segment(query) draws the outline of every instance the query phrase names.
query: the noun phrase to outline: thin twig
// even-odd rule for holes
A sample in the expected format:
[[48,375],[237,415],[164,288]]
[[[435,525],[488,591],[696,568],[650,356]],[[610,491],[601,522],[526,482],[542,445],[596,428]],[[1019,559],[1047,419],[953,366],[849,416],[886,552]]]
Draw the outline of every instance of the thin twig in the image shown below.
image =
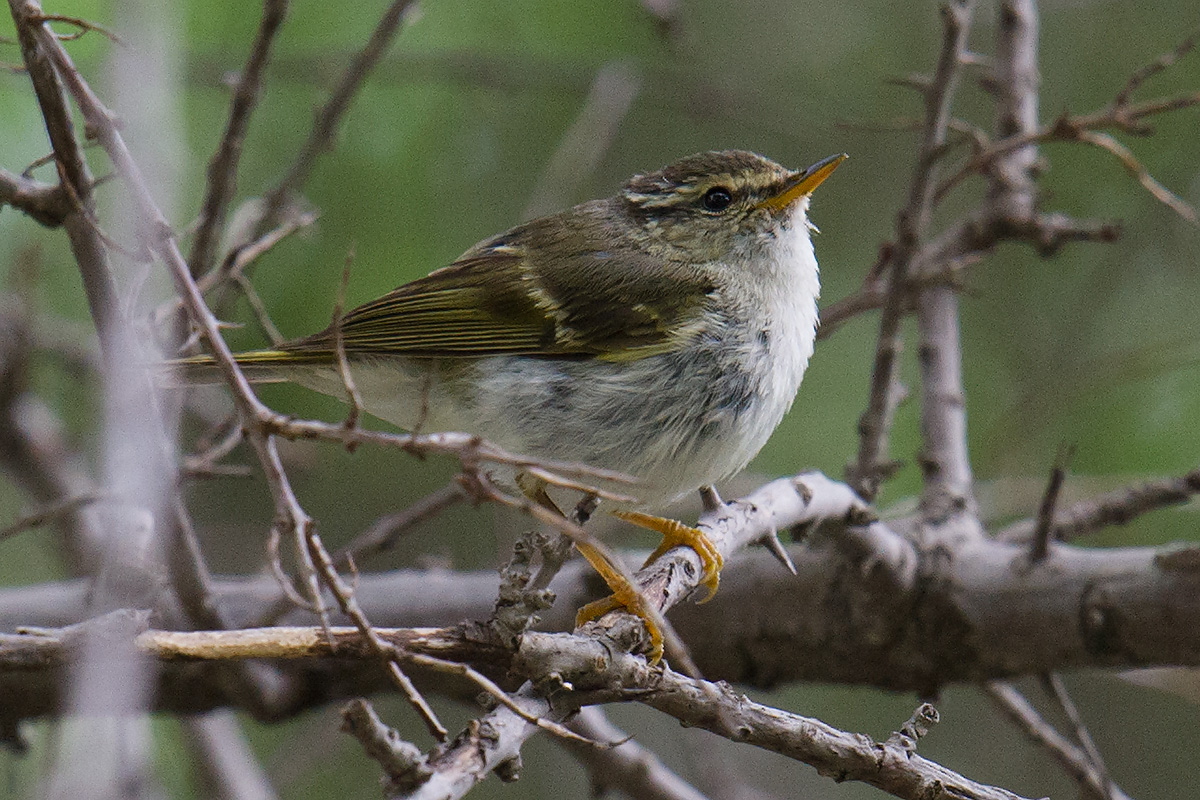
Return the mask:
[[1106,764],[1077,707],[1068,692],[1058,673],[1050,673],[1042,676],[1043,687],[1056,703],[1071,724],[1077,741],[1087,758],[1101,785],[1104,800],[1114,800],[1114,792],[1115,785],[1110,778]]
[[366,755],[379,764],[387,777],[386,791],[389,795],[414,788],[428,779],[432,773],[422,752],[414,745],[402,740],[397,732],[383,723],[367,700],[359,698],[348,703],[342,710],[342,731],[349,734],[359,741]]
[[247,244],[231,250],[218,271],[208,273],[198,281],[201,290],[206,294],[219,286],[223,281],[235,278],[245,273],[251,265],[285,239],[295,233],[315,224],[321,214],[315,211],[310,211],[290,217]]
[[22,212],[41,224],[50,227],[60,226],[69,210],[62,187],[52,184],[46,184],[28,177],[0,169],[0,207],[6,204]]
[[1180,217],[1194,224],[1200,222],[1200,218],[1194,208],[1151,176],[1147,169],[1139,162],[1132,152],[1109,134],[1093,131],[1080,131],[1077,137],[1079,141],[1098,147],[1116,156],[1129,173],[1156,199],[1176,212]]
[[287,339],[274,323],[267,308],[265,303],[257,292],[250,280],[245,274],[239,272],[232,275],[231,279],[237,286],[242,293],[255,319],[273,345],[279,345]]
[[278,795],[262,764],[258,761],[238,716],[230,710],[222,710],[188,717],[181,722],[186,735],[182,737],[184,744],[192,753],[192,765],[201,778],[200,783],[206,796],[228,800],[278,800]]
[[[1078,502],[1056,514],[1056,519],[1052,529],[1052,538],[1057,541],[1068,541],[1109,526],[1126,524],[1142,514],[1185,503],[1200,494],[1200,466],[1197,469],[1177,478],[1154,480],[1120,489]],[[997,539],[1007,542],[1029,541],[1036,528],[1034,520],[1025,520],[1011,525],[996,534]]]
[[628,63],[619,61],[606,64],[599,70],[575,119],[563,134],[554,152],[546,162],[522,215],[525,220],[547,215],[576,202],[578,188],[591,175],[616,136],[640,89],[641,75]]
[[528,723],[548,732],[561,739],[597,749],[606,749],[620,743],[596,740],[582,735],[573,731],[558,721],[531,713],[525,709],[508,694],[490,679],[469,665],[418,653],[407,655],[416,664],[444,673],[467,678],[476,684],[501,705],[519,716]]
[[61,45],[52,32],[37,21],[45,15],[35,2],[19,3],[9,0],[25,62],[45,123],[63,191],[74,210],[64,221],[80,271],[92,318],[99,337],[102,357],[107,368],[112,366],[117,353],[137,351],[124,347],[122,332],[124,328],[115,282],[111,273],[103,240],[91,224],[95,211],[92,175],[75,134],[74,127],[65,99],[60,70],[53,69],[48,60]]
[[345,557],[359,558],[391,549],[399,538],[411,531],[415,526],[437,515],[465,499],[463,489],[457,483],[450,483],[399,511],[387,515],[377,520],[367,529],[333,553],[334,562],[345,567]]
[[324,106],[318,111],[308,138],[283,179],[265,197],[265,212],[260,228],[273,227],[278,224],[280,215],[294,194],[305,184],[320,155],[330,148],[345,114],[366,78],[386,52],[406,18],[406,13],[415,0],[394,0],[384,12],[364,47],[350,62]]
[[1164,71],[1193,50],[1200,39],[1200,30],[1189,36],[1172,51],[1161,56],[1152,62],[1135,71],[1128,80],[1125,87],[1115,96],[1112,106],[1117,107],[1123,107],[1128,106],[1133,93],[1151,78]]
[[[348,567],[352,560],[389,549],[400,536],[422,521],[429,519],[454,504],[467,498],[463,490],[457,483],[452,483],[414,503],[410,507],[381,518],[367,530],[331,555],[336,568],[340,569]],[[276,624],[279,619],[295,602],[295,588],[283,575],[283,585],[277,598],[268,604],[266,610],[256,616],[255,624],[261,626]]]
[[[1004,155],[1040,143],[1055,141],[1086,141],[1085,133],[1102,129],[1115,129],[1137,134],[1147,134],[1151,129],[1141,121],[1148,117],[1186,108],[1200,104],[1200,92],[1138,103],[1131,103],[1132,94],[1148,80],[1174,64],[1192,50],[1200,36],[1200,32],[1188,37],[1174,50],[1135,72],[1107,106],[1091,114],[1063,115],[1053,122],[1039,127],[1036,121],[1012,128],[969,159],[953,174],[941,182],[935,192],[935,202],[939,202],[966,178],[976,174],[990,174],[992,165]],[[1138,164],[1131,154],[1127,158],[1118,151],[1124,148],[1118,144],[1116,149],[1094,142],[1090,142],[1115,153],[1156,198],[1167,204],[1187,219],[1195,221],[1195,212],[1188,216],[1186,203],[1181,207],[1168,199],[1176,197],[1151,178]]]
[[[343,581],[331,557],[314,529],[306,530],[305,543],[310,557],[344,614],[349,617],[377,655],[386,662],[386,668],[393,681],[424,722],[432,736],[439,742],[446,742],[448,731],[440,722],[436,714],[399,665],[396,647],[381,638],[367,619],[356,599],[352,588]],[[327,636],[332,637],[327,625]]]
[[1065,479],[1067,469],[1074,453],[1074,447],[1063,447],[1060,451],[1052,468],[1050,478],[1038,510],[1037,521],[1031,544],[1030,561],[1035,564],[1045,559],[1048,554],[1055,514],[1059,498]]
[[[363,401],[353,377],[349,360],[346,353],[342,328],[342,320],[346,294],[350,276],[350,272],[354,257],[354,251],[352,247],[346,256],[331,324],[334,334],[334,346],[339,374],[345,390],[350,409],[343,424],[348,429],[356,429],[363,409]],[[348,449],[352,449],[353,445],[348,445]]]
[[[1015,687],[1005,681],[991,681],[984,685],[984,691],[1006,717],[1023,730],[1031,740],[1045,749],[1073,779],[1097,798],[1105,796],[1105,787],[1084,752],[1055,729],[1029,702]],[[1124,792],[1110,783],[1111,793],[1109,800],[1132,800]]]
[[222,425],[224,431],[219,440],[210,444],[201,452],[185,457],[182,472],[190,476],[200,476],[224,474],[228,468],[223,469],[219,462],[233,451],[244,439],[244,432],[238,424],[236,419],[231,418]]
[[27,19],[32,23],[39,24],[49,22],[60,22],[78,27],[80,31],[75,34],[64,35],[54,34],[62,41],[70,41],[87,32],[94,31],[99,33],[121,47],[128,46],[116,33],[96,23],[78,17],[56,14],[35,14]]
[[[705,796],[671,769],[650,749],[633,741],[624,741],[616,747],[605,749],[575,745],[563,740],[561,744],[588,768],[595,797],[599,797],[611,790],[617,790],[630,797],[648,800],[705,800]],[[610,722],[600,707],[588,705],[566,724],[574,731],[592,740],[617,741],[629,739],[624,732]]]
[[223,229],[228,206],[236,190],[236,175],[251,117],[260,95],[263,75],[273,43],[287,13],[288,0],[264,0],[261,20],[248,57],[237,82],[225,130],[208,167],[207,184],[188,261],[193,277],[199,277],[208,272]]
[[24,531],[33,529],[59,520],[64,517],[72,514],[85,506],[96,502],[102,498],[99,494],[84,494],[68,498],[30,514],[22,517],[0,529],[0,542]]

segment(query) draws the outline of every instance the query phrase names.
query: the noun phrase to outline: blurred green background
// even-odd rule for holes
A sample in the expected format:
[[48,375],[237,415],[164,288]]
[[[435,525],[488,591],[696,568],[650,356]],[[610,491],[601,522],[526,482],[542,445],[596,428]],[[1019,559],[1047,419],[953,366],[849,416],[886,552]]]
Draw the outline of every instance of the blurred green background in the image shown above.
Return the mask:
[[[933,3],[679,2],[668,26],[634,0],[598,2],[430,0],[403,33],[357,99],[333,151],[323,156],[304,194],[322,216],[313,230],[277,246],[255,269],[253,282],[285,336],[303,335],[328,324],[347,252],[355,252],[348,301],[359,303],[448,262],[472,243],[521,221],[526,209],[613,194],[627,177],[700,149],[751,148],[795,168],[842,150],[853,157],[813,200],[826,303],[854,292],[890,235],[911,174],[915,135],[895,123],[916,118],[920,98],[887,79],[931,69],[941,32]],[[997,521],[1031,513],[1060,443],[1077,446],[1068,493],[1078,498],[1140,478],[1185,473],[1200,456],[1200,234],[1140,188],[1110,155],[1077,144],[1044,147],[1043,207],[1079,216],[1123,219],[1126,235],[1114,245],[1076,245],[1045,261],[1023,246],[1005,245],[971,272],[962,306],[972,456],[986,511]],[[220,137],[229,101],[227,74],[240,69],[259,19],[256,4],[224,0],[164,4],[77,2],[46,7],[115,28],[135,49],[165,46],[163,97],[113,102],[140,122],[127,130],[132,146],[161,179],[159,192],[182,230],[198,211],[207,160]],[[1057,0],[1042,6],[1042,118],[1097,109],[1108,102],[1133,70],[1175,47],[1200,21],[1193,0],[1144,0],[1138,3]],[[283,174],[338,73],[375,24],[383,5],[295,2],[281,34],[241,163],[238,200],[263,192]],[[1071,678],[1115,778],[1135,797],[1192,798],[1200,773],[1194,754],[1200,728],[1195,706],[1100,674]],[[856,421],[865,404],[878,317],[872,313],[853,321],[819,346],[794,409],[751,469],[767,477],[816,468],[838,477],[856,449]],[[285,449],[300,498],[333,545],[446,480],[455,465],[363,449],[354,454],[304,443]],[[922,753],[977,779],[1035,796],[1074,794],[1068,783],[969,689],[951,689],[940,703],[944,721],[922,745]],[[877,797],[874,789],[833,785],[799,764],[680,728],[641,709],[615,709],[613,717],[704,789],[721,771],[778,796]],[[253,739],[287,798],[379,796],[374,769],[326,712],[274,727],[249,726]],[[90,345],[86,304],[64,238],[7,209],[0,214],[0,266],[35,260],[41,266],[35,299],[40,329]],[[202,483],[189,492],[216,572],[257,570],[271,513],[263,481],[255,478]],[[491,536],[492,511],[462,509],[420,530],[403,549],[369,568],[434,563],[486,570],[508,547]],[[907,718],[918,698],[862,690],[796,686],[764,697],[770,702],[881,738]],[[637,91],[596,163],[546,177],[546,170],[603,69]],[[1193,205],[1200,204],[1200,109],[1155,119],[1155,137],[1124,140],[1158,179]],[[17,172],[49,147],[24,75],[0,72],[0,165]],[[511,787],[490,780],[478,797],[587,797],[586,776],[569,758],[544,740],[529,745],[523,781]],[[35,386],[58,409],[80,448],[95,455],[98,412],[94,387],[47,356],[36,370]],[[2,543],[0,587],[62,576],[47,534],[36,531]],[[1195,503],[1092,538],[1087,544],[1153,544],[1200,536]],[[899,411],[891,452],[907,466],[884,490],[881,504],[900,506],[918,489],[916,403]],[[156,722],[163,779],[172,797],[195,796],[176,721]],[[0,754],[0,783],[22,796],[48,758],[48,729],[33,726],[34,755],[23,760]],[[92,33],[68,47],[103,96],[113,86],[112,44]],[[298,390],[268,387],[262,395],[280,410],[338,420],[345,411],[337,402]],[[1141,90],[1143,98],[1198,90],[1200,54],[1193,54]],[[956,114],[990,129],[989,101],[975,68],[967,71]],[[266,342],[243,302],[224,316],[247,325],[227,336],[236,348]],[[991,53],[996,9],[984,2],[977,12],[972,48]],[[0,525],[28,510],[24,497],[0,481]],[[959,189],[938,215],[944,222],[982,194],[977,181]],[[0,62],[19,62],[18,48],[4,43]],[[384,703],[391,721],[408,720],[407,710]],[[107,211],[119,190],[111,183],[100,191]],[[910,357],[903,374],[914,389],[917,377]],[[101,154],[91,151],[97,173],[109,171]]]

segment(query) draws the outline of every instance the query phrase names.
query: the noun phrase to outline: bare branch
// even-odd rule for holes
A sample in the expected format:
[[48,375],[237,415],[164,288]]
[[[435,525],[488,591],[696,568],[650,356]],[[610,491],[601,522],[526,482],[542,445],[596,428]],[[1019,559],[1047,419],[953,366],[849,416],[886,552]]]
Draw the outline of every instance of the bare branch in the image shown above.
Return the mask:
[[1200,222],[1200,218],[1193,207],[1153,178],[1137,159],[1130,150],[1108,134],[1092,131],[1080,131],[1076,137],[1079,141],[1094,145],[1111,153],[1118,158],[1129,173],[1157,200],[1170,208],[1185,220],[1194,224]]
[[[1068,541],[1109,526],[1126,524],[1142,514],[1187,502],[1200,493],[1200,467],[1178,478],[1150,481],[1121,489],[1079,502],[1057,513],[1052,530],[1052,539],[1059,541]],[[1036,529],[1034,520],[1025,520],[1009,526],[995,535],[999,540],[1007,542],[1028,541]]]
[[1125,793],[1111,783],[1106,787],[1082,750],[1063,736],[1030,705],[1027,699],[1010,684],[1002,681],[992,681],[984,687],[986,693],[1009,719],[1021,728],[1030,739],[1044,748],[1060,765],[1066,772],[1087,789],[1091,797],[1112,800],[1132,800]]
[[232,279],[245,298],[256,320],[270,342],[274,345],[278,345],[287,339],[274,323],[265,304],[254,288],[248,277],[243,273],[234,274]]
[[309,136],[287,173],[277,186],[265,196],[265,210],[259,229],[273,227],[279,223],[281,214],[295,193],[305,184],[320,155],[330,148],[345,114],[366,78],[386,52],[406,17],[406,13],[415,0],[393,0],[384,13],[361,51],[352,59],[330,97],[318,112]]
[[1174,50],[1161,56],[1133,73],[1122,90],[1114,97],[1113,107],[1125,107],[1129,105],[1132,95],[1146,82],[1173,65],[1193,50],[1200,39],[1200,31],[1189,36]]
[[61,186],[44,183],[0,169],[0,207],[6,204],[26,214],[42,225],[53,228],[61,225],[70,210]]
[[6,539],[24,531],[36,528],[59,520],[76,512],[83,507],[99,500],[101,496],[94,494],[85,494],[64,499],[47,507],[22,517],[0,529],[0,541]]
[[116,289],[109,267],[104,243],[90,222],[95,211],[92,193],[94,182],[81,148],[77,140],[59,74],[51,62],[55,48],[61,49],[58,38],[39,22],[45,16],[34,0],[10,0],[10,8],[15,22],[23,56],[46,126],[60,178],[60,187],[73,209],[62,219],[80,270],[91,314],[99,336],[102,355],[111,367],[114,352],[137,352],[122,345],[122,323]]
[[634,741],[608,720],[601,708],[594,706],[583,707],[567,724],[569,728],[590,739],[622,742],[614,748],[597,748],[566,741],[560,741],[589,771],[594,793],[598,796],[611,789],[615,789],[640,800],[705,800],[705,796],[668,767],[650,750]]
[[1038,511],[1036,526],[1031,544],[1030,559],[1033,564],[1046,558],[1059,497],[1070,461],[1073,455],[1073,447],[1061,448],[1051,472],[1050,478]]
[[382,517],[348,543],[334,552],[333,559],[340,567],[345,566],[345,558],[350,557],[356,558],[386,551],[394,547],[397,541],[419,524],[432,518],[466,498],[459,484],[452,483],[435,491],[404,509]]
[[365,753],[379,764],[387,777],[386,793],[406,791],[420,785],[431,776],[425,757],[417,747],[400,739],[399,734],[381,721],[372,707],[365,699],[355,699],[342,709],[342,731],[349,734],[359,741]]
[[[937,187],[935,201],[939,201],[964,180],[974,174],[989,174],[993,180],[1010,181],[1013,175],[995,170],[998,160],[1015,151],[1031,152],[1031,145],[1053,141],[1088,141],[1090,132],[1111,128],[1144,135],[1151,131],[1143,119],[1200,104],[1200,92],[1139,103],[1131,103],[1131,94],[1150,78],[1160,73],[1192,50],[1200,33],[1188,38],[1175,50],[1134,73],[1108,106],[1096,112],[1074,116],[1065,114],[1050,124],[1038,127],[1036,116],[1036,94],[1031,108],[1027,102],[1023,117],[1010,116],[1015,124],[987,147],[977,153]],[[1191,221],[1196,221],[1194,211],[1149,176],[1127,149],[1107,137],[1106,143],[1088,142],[1112,151],[1153,195]],[[1033,20],[1033,9],[1021,10],[1022,6],[1013,5],[1021,13],[1002,17],[1001,43],[1011,33],[1029,29],[1029,20]],[[1025,91],[1036,84],[1037,74],[1021,68],[1021,60],[1009,62],[1019,68],[1009,76],[1021,79],[1015,84]],[[1022,193],[1028,195],[1030,184],[1026,181]],[[1023,62],[1036,66],[1036,58]],[[1034,162],[1025,156],[1026,168]]]
[[398,654],[395,647],[381,638],[370,623],[354,595],[354,590],[343,581],[322,541],[312,526],[306,532],[305,546],[323,581],[330,589],[343,613],[350,617],[359,631],[379,658],[386,662],[386,668],[389,675],[425,724],[433,737],[439,742],[445,742],[448,734],[435,713],[400,666]]
[[354,256],[352,248],[347,254],[332,317],[331,326],[334,333],[334,346],[339,375],[345,390],[350,410],[343,424],[348,429],[356,428],[363,410],[363,401],[353,378],[350,363],[345,350],[342,329],[342,320],[346,294]]
[[245,65],[237,82],[225,130],[209,165],[207,185],[188,262],[193,276],[197,278],[208,272],[223,229],[228,206],[236,190],[236,175],[251,116],[259,98],[263,75],[273,43],[287,13],[288,0],[264,0],[261,21]]
[[[731,739],[776,752],[814,767],[821,774],[844,780],[862,781],[900,798],[924,798],[942,792],[953,797],[1016,800],[1017,796],[1005,790],[976,783],[914,753],[907,746],[873,742],[867,737],[843,732],[819,721],[760,705],[724,686],[714,687],[722,700],[716,709],[707,700],[710,687],[675,673],[665,673],[653,683],[656,691],[634,698],[691,726],[700,727]],[[629,669],[631,679],[640,666],[630,659],[613,664],[613,671],[620,675]],[[642,685],[635,679],[622,681],[620,685]]]
[[1114,792],[1119,791],[1109,776],[1107,767],[1078,709],[1057,673],[1047,673],[1042,680],[1046,691],[1052,697],[1072,726],[1075,737],[1087,759],[1091,769],[1095,774],[1102,789],[1103,800],[1114,800]]
[[956,289],[942,286],[925,290],[917,298],[917,313],[920,342],[919,357],[922,390],[921,417],[922,448],[919,458],[924,480],[920,504],[926,521],[942,523],[956,518],[966,524],[954,526],[957,533],[980,537],[982,530],[977,521],[967,440],[965,398],[962,376],[962,355]]
[[928,90],[924,92],[925,115],[922,139],[906,204],[897,217],[897,239],[892,249],[888,296],[881,319],[868,405],[859,422],[860,440],[857,459],[847,470],[848,480],[859,494],[869,500],[874,499],[888,470],[887,441],[895,405],[900,337],[900,322],[904,314],[909,268],[917,253],[929,222],[936,178],[936,163],[945,142],[950,116],[950,108],[967,44],[973,2],[969,0],[951,0],[942,6],[943,33],[942,48]]
[[237,716],[229,710],[221,710],[198,716],[186,717],[183,721],[185,744],[194,751],[193,762],[208,796],[222,800],[277,800],[278,795],[262,767],[257,761]]
[[[731,563],[721,592],[703,608],[683,605],[674,618],[701,658],[706,673],[732,680],[811,680],[880,685],[899,690],[922,690],[951,683],[1090,666],[1126,667],[1200,663],[1200,640],[1181,631],[1200,630],[1200,608],[1190,587],[1197,570],[1194,548],[1120,548],[1104,550],[1055,546],[1042,569],[1025,569],[1024,548],[987,542],[973,544],[970,558],[951,561],[935,590],[915,591],[922,564],[911,544],[882,522],[824,535],[819,532],[791,551],[799,576],[791,576],[766,556]],[[355,594],[373,618],[395,626],[417,619],[426,624],[447,624],[465,618],[486,619],[495,600],[495,574],[446,576],[400,573],[361,577]],[[750,543],[772,528],[788,528],[810,520],[855,517],[853,494],[846,487],[814,474],[777,481],[703,522],[714,539]],[[44,598],[49,609],[78,608],[81,589],[58,588],[38,594],[0,593],[0,619],[12,624],[58,624],[66,611],[41,612],[34,598]],[[220,603],[236,619],[253,620],[274,593],[254,581],[225,584]],[[559,586],[560,604],[544,621],[560,629],[572,625],[571,609],[588,599],[581,564],[568,568]],[[644,571],[638,583],[647,584],[663,569],[690,572],[688,549],[678,549]],[[763,645],[754,632],[786,624],[790,635]],[[624,632],[614,625],[604,635],[640,637],[641,623],[630,618]],[[795,613],[797,598],[820,598],[840,596],[839,602],[807,602],[801,624]],[[928,636],[910,626],[913,614],[933,624],[939,635]],[[687,592],[682,578],[668,590],[676,598]],[[1118,626],[1117,619],[1142,619],[1138,626]],[[822,644],[833,638],[843,644],[834,653]],[[952,661],[935,657],[938,651],[959,653]],[[894,522],[902,531],[914,521]],[[297,613],[290,620],[311,622]]]
[[80,29],[77,33],[64,35],[54,34],[62,41],[71,41],[90,31],[96,31],[114,43],[120,46],[126,46],[125,42],[114,32],[96,23],[78,17],[56,14],[36,14],[28,17],[29,22],[36,24],[51,22],[59,22],[72,25]]
[[640,89],[641,78],[629,63],[615,62],[604,65],[597,73],[582,107],[543,169],[523,214],[524,220],[544,216],[577,202],[577,189],[592,173],[611,144]]

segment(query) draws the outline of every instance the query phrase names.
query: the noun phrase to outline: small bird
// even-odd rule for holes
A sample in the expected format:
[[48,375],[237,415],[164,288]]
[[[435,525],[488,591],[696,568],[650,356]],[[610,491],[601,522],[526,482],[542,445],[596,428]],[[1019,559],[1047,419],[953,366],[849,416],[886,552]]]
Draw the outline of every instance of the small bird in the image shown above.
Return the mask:
[[[792,404],[815,344],[819,279],[807,215],[810,195],[848,156],[840,153],[796,172],[749,151],[702,152],[629,180],[619,194],[519,225],[471,247],[453,263],[353,310],[321,333],[235,356],[251,380],[287,380],[339,398],[347,392],[338,364],[338,336],[366,412],[408,430],[464,430],[532,458],[578,461],[634,476],[639,507],[657,507],[737,473],[759,452]],[[614,514],[665,535],[656,555],[680,543],[699,552],[711,597],[719,579],[721,556],[700,530],[629,508]],[[599,553],[582,543],[577,546],[614,590],[614,598],[583,608],[580,623],[621,605],[642,616],[650,633],[652,660],[662,656],[662,635],[639,608],[640,596]],[[496,476],[556,512],[543,481],[521,473]],[[210,356],[182,360],[191,370],[213,364]]]

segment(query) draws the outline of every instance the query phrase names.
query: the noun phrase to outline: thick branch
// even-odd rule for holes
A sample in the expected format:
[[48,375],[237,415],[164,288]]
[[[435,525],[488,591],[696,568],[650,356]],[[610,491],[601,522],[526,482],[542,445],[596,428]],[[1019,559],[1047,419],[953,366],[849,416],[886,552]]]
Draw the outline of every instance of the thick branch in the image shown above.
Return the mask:
[[[799,575],[793,577],[762,551],[729,562],[722,591],[704,607],[681,605],[673,615],[675,625],[708,677],[766,686],[801,680],[870,685],[931,693],[946,685],[1085,667],[1133,667],[1200,664],[1200,601],[1194,588],[1200,572],[1195,548],[1135,548],[1101,551],[1052,544],[1046,559],[1030,566],[1025,547],[980,541],[956,552],[939,582],[906,586],[903,576],[922,569],[905,561],[910,547],[891,530],[877,523],[865,529],[814,534],[805,545],[791,548]],[[496,575],[394,574],[361,576],[355,597],[375,624],[447,625],[463,618],[486,618],[495,599]],[[45,714],[55,707],[57,690],[47,674],[63,656],[54,640],[4,638],[0,651],[0,690],[12,699],[11,712],[20,716]],[[471,663],[486,674],[501,676],[514,668],[507,650],[462,630],[446,628],[436,631],[380,631],[402,650]],[[84,616],[84,585],[11,589],[0,593],[0,628],[12,630],[14,624],[57,625]],[[280,713],[289,713],[327,699],[386,685],[383,675],[342,660],[312,662],[299,672],[296,696]],[[293,654],[308,661],[328,652],[315,629],[305,629],[302,646],[269,629],[260,632],[171,634],[169,641],[224,647],[209,657],[250,656],[245,637],[279,649],[252,653],[263,657]],[[234,703],[214,670],[166,663],[159,708],[197,710]],[[570,629],[574,609],[602,590],[576,562],[559,576],[557,607],[547,614],[546,625]],[[275,594],[273,581],[260,579],[217,583],[220,601],[234,619],[252,619]],[[339,641],[339,657],[367,657],[368,649],[353,650],[356,635]],[[608,633],[638,635],[641,625],[632,619]],[[514,673],[526,678],[553,670],[551,662]],[[59,654],[30,662],[30,651]],[[587,637],[567,637],[564,641],[586,647]],[[758,515],[773,515],[778,509],[761,504]],[[293,624],[313,624],[296,610]],[[414,665],[414,679],[430,677]]]

